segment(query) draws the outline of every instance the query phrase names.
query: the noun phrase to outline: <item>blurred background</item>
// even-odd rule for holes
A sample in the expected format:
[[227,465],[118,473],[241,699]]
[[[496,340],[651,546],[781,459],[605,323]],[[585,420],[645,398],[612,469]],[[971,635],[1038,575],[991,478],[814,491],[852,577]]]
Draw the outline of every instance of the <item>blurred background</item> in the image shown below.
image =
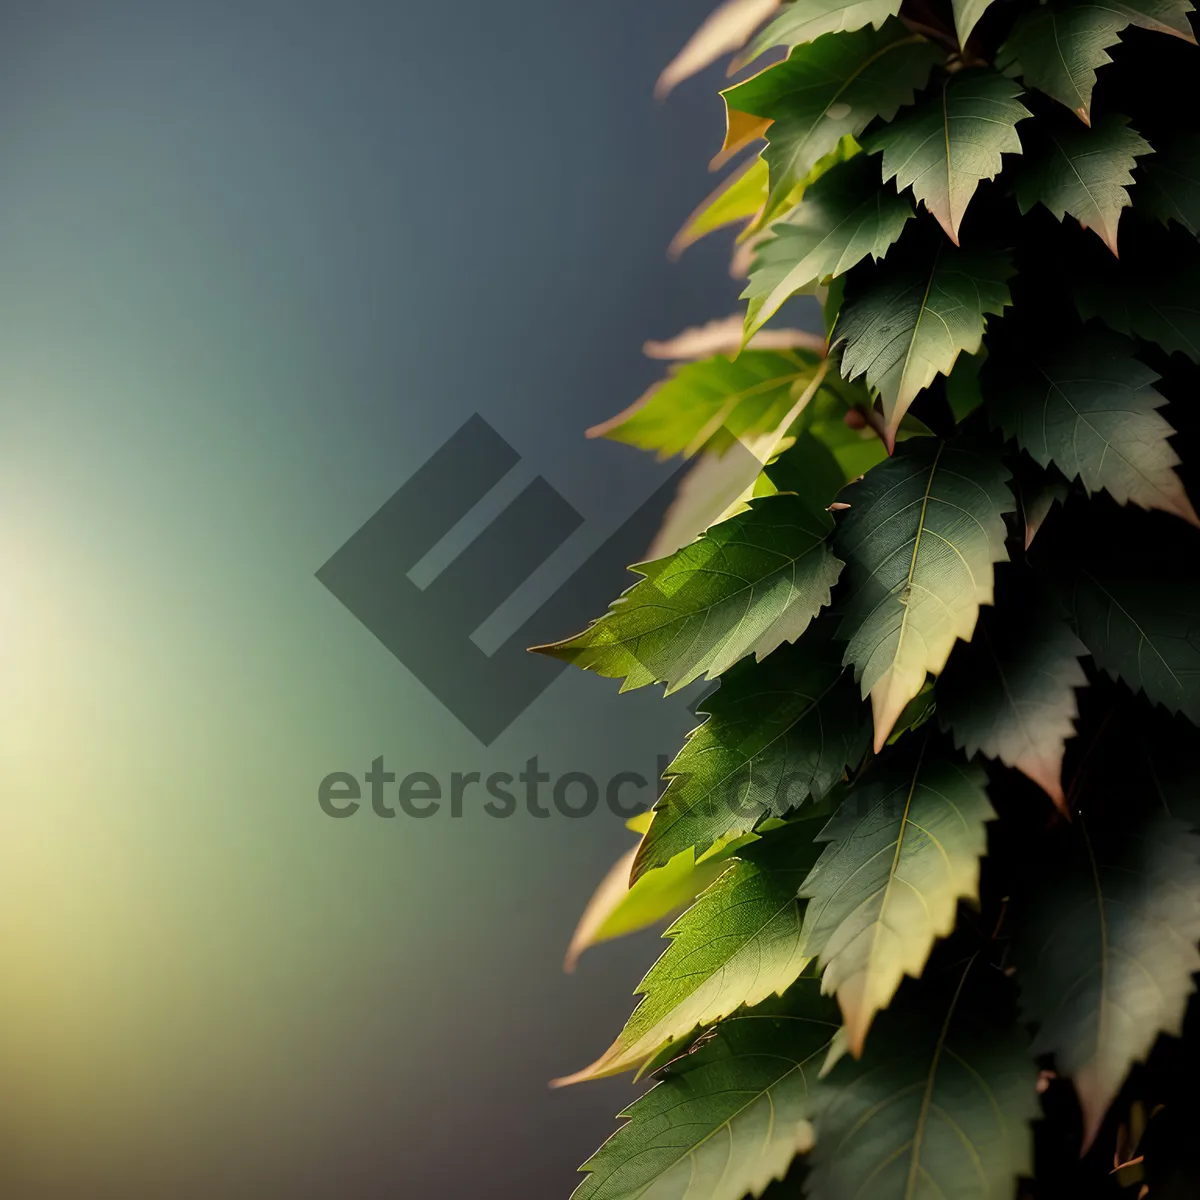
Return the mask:
[[634,985],[659,948],[655,932],[590,952],[570,978],[561,958],[589,893],[632,837],[613,816],[492,819],[470,803],[462,817],[330,820],[317,806],[317,784],[333,770],[362,775],[379,754],[396,773],[517,770],[535,753],[545,771],[652,772],[693,722],[683,702],[570,671],[485,749],[314,578],[314,571],[474,412],[478,411],[588,520],[547,569],[565,575],[670,472],[629,448],[584,440],[583,428],[627,406],[662,370],[639,347],[736,308],[725,237],[667,263],[668,240],[714,183],[706,168],[724,133],[715,70],[656,105],[653,80],[708,12],[709,0],[423,4],[402,0],[33,0],[0,4],[0,669],[0,1194],[20,1200],[60,1197],[567,1197],[577,1169],[635,1093],[627,1078],[551,1093],[546,1082],[595,1058],[629,1015]]

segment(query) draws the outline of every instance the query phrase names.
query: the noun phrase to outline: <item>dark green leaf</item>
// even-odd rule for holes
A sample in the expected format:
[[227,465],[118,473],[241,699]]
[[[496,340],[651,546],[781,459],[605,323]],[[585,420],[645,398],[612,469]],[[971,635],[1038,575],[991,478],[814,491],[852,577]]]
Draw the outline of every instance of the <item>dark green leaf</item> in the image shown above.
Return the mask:
[[1033,1140],[1029,1123],[1038,1115],[1036,1067],[1026,1048],[1028,1040],[996,995],[1005,991],[1003,977],[975,960],[967,969],[906,985],[892,1010],[881,1015],[861,1062],[843,1057],[821,1085],[816,1144],[806,1195],[814,1200],[1011,1200],[1017,1193],[1017,1178],[1033,1173]]
[[1157,410],[1167,401],[1153,386],[1159,375],[1134,357],[1134,348],[1127,339],[1086,329],[1045,349],[997,354],[990,359],[983,376],[990,411],[996,423],[1044,468],[1052,462],[1070,479],[1079,478],[1090,494],[1105,489],[1122,505],[1131,501],[1142,507],[1170,512],[1194,524],[1200,524],[1175,469],[1180,460],[1167,439],[1175,432]]
[[1122,210],[1130,204],[1128,189],[1134,182],[1132,173],[1138,157],[1152,153],[1151,145],[1128,125],[1128,118],[1117,114],[1106,114],[1089,129],[1066,118],[1037,123],[1033,140],[1027,138],[1026,153],[1017,183],[1017,199],[1024,214],[1041,201],[1060,221],[1067,212],[1076,218],[1083,228],[1093,230],[1116,256],[1117,252],[1117,229]]
[[[1092,1142],[1108,1107],[1135,1061],[1144,1060],[1160,1032],[1178,1033],[1193,985],[1192,973],[1200,968],[1200,840],[1181,822],[1154,815],[1137,834],[1125,828],[1116,836],[1097,838],[1081,818],[1054,855],[1052,864],[1028,876],[1030,891],[1018,926],[1017,963],[1023,1013],[1038,1024],[1035,1053],[1053,1053],[1059,1072],[1072,1076],[1083,1108],[1085,1146]],[[1128,796],[1127,803],[1134,808],[1144,801]]]
[[[1126,252],[1121,261],[1083,262],[1075,273],[1074,297],[1077,310],[1084,319],[1098,318],[1118,332],[1153,342],[1169,352],[1181,352],[1200,364],[1200,247],[1193,240],[1178,233],[1168,235],[1157,229],[1145,230],[1134,227],[1126,234]],[[1135,235],[1131,248],[1129,235]]]
[[1074,689],[1088,683],[1078,659],[1088,651],[1059,616],[1032,596],[1013,596],[1008,604],[983,616],[970,643],[956,648],[938,684],[938,713],[943,728],[952,731],[955,742],[970,758],[980,752],[1019,770],[1044,789],[1058,806],[1065,806],[1061,777],[1066,740],[1074,735],[1074,722],[1078,711]]
[[1137,210],[1159,219],[1164,225],[1176,221],[1194,237],[1200,236],[1200,132],[1182,131],[1159,140],[1155,155],[1142,164],[1136,202]]
[[1194,40],[1186,14],[1192,10],[1191,0],[1134,0],[1130,3],[1091,3],[1039,6],[1019,19],[1008,40],[1000,49],[995,64],[1001,69],[1019,74],[1027,86],[1037,88],[1072,109],[1085,123],[1089,123],[1092,92],[1096,81],[1096,70],[1112,61],[1107,51],[1120,40],[1121,31],[1131,25]]
[[1171,562],[1159,554],[1142,552],[1139,544],[1121,544],[1120,552],[1090,558],[1078,568],[1073,591],[1073,611],[1076,630],[1101,669],[1175,713],[1182,713],[1194,724],[1200,724],[1200,584],[1194,567],[1195,549]]

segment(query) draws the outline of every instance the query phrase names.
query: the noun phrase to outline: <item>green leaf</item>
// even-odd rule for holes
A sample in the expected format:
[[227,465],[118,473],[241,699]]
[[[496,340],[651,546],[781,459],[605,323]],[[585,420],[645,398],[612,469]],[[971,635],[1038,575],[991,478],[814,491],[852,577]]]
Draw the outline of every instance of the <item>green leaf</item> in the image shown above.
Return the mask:
[[836,1007],[820,996],[816,980],[799,980],[781,1000],[769,1001],[750,1012],[738,1013],[721,1023],[711,1037],[666,1070],[665,1079],[619,1115],[629,1121],[581,1168],[591,1173],[574,1194],[573,1200],[740,1200],[747,1195],[758,1197],[772,1180],[782,1179],[794,1157],[812,1147],[811,1118],[820,1086],[817,1076],[836,1029]]
[[996,993],[1004,990],[1004,979],[973,959],[966,970],[906,985],[892,1010],[881,1015],[862,1061],[842,1058],[821,1085],[821,1103],[816,1120],[817,1138],[806,1193],[810,1200],[1009,1200],[1016,1195],[1018,1177],[1033,1174],[1033,1140],[1029,1122],[1038,1115],[1037,1068],[1026,1050],[1027,1040],[1007,1011],[998,1011]]
[[974,354],[981,350],[988,314],[999,315],[1011,302],[1007,281],[1014,272],[1006,256],[996,251],[974,249],[960,250],[940,241],[925,254],[893,255],[875,270],[851,278],[834,333],[834,344],[844,344],[840,370],[850,380],[865,375],[867,384],[881,395],[888,436],[894,441],[900,422],[915,399],[939,374],[949,375],[961,353]]
[[1159,139],[1155,155],[1140,166],[1136,206],[1137,211],[1156,218],[1165,225],[1176,221],[1194,237],[1200,236],[1200,132],[1180,131]]
[[584,951],[598,944],[644,929],[670,916],[689,904],[727,868],[726,855],[714,855],[699,863],[692,853],[676,855],[658,869],[645,872],[631,886],[631,874],[638,849],[636,845],[616,862],[592,896],[574,932],[563,968],[572,973]]
[[960,225],[968,205],[981,180],[993,178],[1002,169],[1002,153],[1021,153],[1022,145],[1014,126],[1031,114],[1017,99],[1023,90],[1011,80],[989,69],[961,71],[948,76],[913,108],[879,130],[863,144],[868,153],[882,152],[884,179],[895,179],[897,190],[912,187],[915,196],[939,222],[954,244],[958,246]]
[[746,337],[753,335],[790,296],[841,275],[867,256],[882,259],[914,212],[908,201],[881,187],[878,165],[861,156],[833,168],[806,190],[800,203],[787,217],[771,226],[772,236],[758,246],[749,282],[741,297],[748,300]]
[[672,942],[637,988],[644,995],[624,1029],[604,1055],[582,1071],[556,1082],[566,1084],[617,1074],[639,1066],[667,1044],[746,1005],[757,1004],[793,984],[808,963],[800,942],[802,907],[796,897],[797,889],[820,849],[812,842],[821,822],[809,820],[788,825],[743,848],[732,865],[666,933]]
[[679,454],[690,456],[704,449],[720,454],[737,440],[748,439],[777,428],[808,384],[825,371],[822,358],[812,351],[799,348],[784,351],[746,350],[733,360],[723,354],[675,367],[667,379],[654,386],[630,408],[588,431],[589,436],[600,436],[655,452],[663,459]]
[[841,520],[835,541],[846,562],[845,598],[838,602],[843,615],[839,635],[849,640],[844,661],[854,664],[864,696],[870,694],[874,711],[876,752],[881,749],[905,706],[919,692],[928,673],[940,674],[957,639],[970,640],[982,604],[993,602],[994,563],[1007,560],[1003,514],[1014,508],[1007,470],[996,453],[964,443],[921,438],[905,443],[895,454],[841,494],[852,506]]
[[960,47],[965,47],[969,37],[979,20],[991,5],[994,0],[952,0],[956,31]]
[[1134,0],[1130,3],[1088,3],[1037,7],[1020,18],[996,58],[997,68],[1020,75],[1027,86],[1039,89],[1070,108],[1086,123],[1090,123],[1091,98],[1096,79],[1096,70],[1112,61],[1107,51],[1119,41],[1122,30],[1132,25],[1194,41],[1187,15],[1193,9],[1190,0]]
[[698,853],[726,835],[748,831],[765,815],[782,816],[811,798],[822,798],[866,752],[869,730],[864,707],[835,647],[819,623],[802,640],[781,649],[761,663],[743,662],[732,668],[701,708],[709,717],[690,737],[667,771],[669,785],[655,807],[653,821],[636,855],[635,878],[695,848]]
[[770,193],[763,220],[779,213],[796,184],[805,179],[820,160],[835,150],[843,136],[857,137],[877,116],[889,121],[926,81],[942,52],[921,37],[910,33],[899,21],[890,20],[880,29],[827,35],[812,43],[796,47],[787,60],[723,92],[732,130],[753,117],[771,120],[765,157],[769,167]]
[[1185,236],[1134,228],[1126,235],[1126,253],[1120,261],[1082,262],[1074,273],[1074,301],[1082,319],[1098,318],[1115,331],[1156,343],[1169,353],[1181,352],[1200,364],[1200,246]]
[[766,161],[757,155],[722,182],[701,204],[675,236],[670,244],[669,253],[675,258],[688,247],[713,232],[734,223],[751,219],[761,210],[767,198],[768,172]]
[[1126,338],[1086,329],[1045,349],[1029,350],[1027,346],[993,355],[984,371],[985,391],[993,420],[1044,468],[1053,462],[1068,479],[1079,478],[1089,494],[1106,489],[1121,505],[1131,501],[1144,508],[1165,510],[1194,524],[1200,523],[1174,469],[1180,462],[1168,439],[1175,431],[1157,411],[1167,401],[1153,386],[1160,376],[1135,358],[1133,346]]
[[1034,597],[1016,596],[980,620],[971,643],[957,647],[938,683],[938,712],[942,727],[951,731],[956,745],[972,758],[979,752],[1017,769],[1043,788],[1060,808],[1066,808],[1061,779],[1066,740],[1074,735],[1078,711],[1074,689],[1088,683],[1078,659],[1089,652],[1062,619]]
[[787,4],[780,13],[751,44],[747,52],[737,60],[737,66],[744,66],[769,50],[779,47],[792,48],[813,42],[827,34],[856,31],[868,25],[878,28],[900,11],[901,0],[808,0],[800,4]]
[[1120,554],[1093,556],[1078,566],[1073,588],[1072,606],[1076,631],[1102,670],[1175,713],[1182,713],[1194,724],[1200,725],[1200,584],[1193,566],[1194,549],[1166,562],[1162,554],[1139,552],[1139,545],[1125,543]]
[[1035,137],[1028,144],[1015,191],[1022,213],[1027,213],[1040,201],[1061,221],[1067,212],[1076,218],[1084,229],[1092,229],[1116,256],[1118,223],[1123,209],[1130,204],[1128,189],[1134,182],[1132,173],[1138,157],[1152,153],[1152,146],[1128,125],[1128,117],[1108,113],[1090,128],[1065,119],[1041,122],[1035,126]]
[[842,565],[825,543],[833,523],[828,513],[812,509],[795,495],[783,494],[752,501],[747,510],[710,528],[703,536],[670,556],[632,568],[643,577],[611,605],[608,612],[575,637],[536,650],[608,677],[624,679],[622,691],[657,682],[665,683],[669,694],[701,676],[711,680],[750,653],[761,659],[786,641],[795,641],[829,599]]
[[[1039,1025],[1034,1053],[1054,1053],[1058,1071],[1073,1078],[1083,1111],[1085,1147],[1091,1144],[1109,1106],[1134,1062],[1145,1059],[1160,1032],[1179,1034],[1187,1001],[1194,989],[1192,973],[1200,968],[1200,840],[1182,823],[1156,814],[1138,832],[1125,827],[1102,839],[1080,819],[1044,869],[1026,875],[1031,890],[1018,928],[1017,963],[1023,1012]],[[1137,797],[1126,798],[1136,809]]]
[[987,851],[986,823],[996,817],[984,790],[985,775],[977,766],[959,766],[939,753],[925,736],[916,752],[896,751],[873,765],[855,785],[817,840],[829,844],[800,889],[800,898],[808,900],[802,936],[803,951],[823,964],[823,991],[838,995],[851,1053],[860,1056],[874,1015],[888,1005],[905,975],[920,976],[936,940],[954,929],[958,900],[977,900],[980,857]]

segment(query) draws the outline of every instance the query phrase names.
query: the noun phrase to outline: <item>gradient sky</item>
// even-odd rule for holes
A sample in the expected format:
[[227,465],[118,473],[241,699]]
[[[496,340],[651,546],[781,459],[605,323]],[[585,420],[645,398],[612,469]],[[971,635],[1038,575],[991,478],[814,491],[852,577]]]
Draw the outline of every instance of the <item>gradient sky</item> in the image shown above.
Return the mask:
[[578,1165],[610,1131],[633,1090],[626,1079],[553,1093],[545,1081],[591,1060],[620,1028],[655,936],[592,952],[568,979],[560,959],[587,895],[631,838],[616,819],[509,818],[328,819],[315,802],[319,779],[334,770],[362,773],[377,754],[399,771],[516,770],[535,753],[548,771],[650,772],[691,723],[682,703],[570,672],[486,750],[313,579],[316,570],[473,411],[483,415],[588,521],[547,573],[563,575],[651,491],[667,469],[625,447],[585,441],[582,429],[628,405],[661,369],[640,356],[641,342],[735,310],[726,238],[668,265],[664,246],[713,181],[705,168],[723,133],[715,73],[656,105],[654,76],[708,11],[706,0],[425,4],[363,0],[31,0],[0,4],[0,616],[0,760],[5,798],[0,836],[0,1191],[18,1198],[407,1197],[566,1199]]

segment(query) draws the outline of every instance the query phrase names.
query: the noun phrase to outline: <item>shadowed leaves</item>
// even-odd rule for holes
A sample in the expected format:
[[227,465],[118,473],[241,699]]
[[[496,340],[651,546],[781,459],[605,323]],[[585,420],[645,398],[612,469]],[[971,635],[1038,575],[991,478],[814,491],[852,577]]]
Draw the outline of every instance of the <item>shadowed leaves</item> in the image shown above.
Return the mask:
[[1094,330],[1085,330],[1032,352],[1026,347],[990,357],[983,374],[989,410],[996,423],[1044,468],[1053,463],[1068,479],[1079,478],[1089,493],[1105,490],[1119,502],[1169,512],[1193,524],[1200,523],[1175,470],[1180,460],[1168,441],[1174,430],[1157,411],[1167,400],[1153,386],[1160,376],[1135,358],[1133,345],[1126,339]]
[[1120,40],[1121,31],[1132,25],[1194,41],[1187,15],[1193,9],[1189,0],[1133,0],[1129,3],[1094,3],[1041,5],[1021,17],[997,56],[996,65],[1003,70],[1019,74],[1027,86],[1039,89],[1069,107],[1085,124],[1090,122],[1091,101],[1097,69],[1113,61],[1107,52]]
[[880,1017],[861,1062],[843,1057],[821,1085],[821,1105],[817,1119],[818,1138],[806,1193],[813,1200],[941,1200],[1012,1200],[1020,1177],[1033,1172],[1033,1141],[1030,1123],[1038,1113],[1035,1064],[1026,1049],[1027,1040],[1010,1013],[1003,979],[984,964],[971,965],[905,985],[895,1006]]
[[1129,188],[1134,182],[1132,173],[1139,157],[1153,153],[1150,144],[1128,125],[1128,118],[1109,113],[1089,129],[1066,118],[1038,122],[1028,143],[1016,191],[1022,212],[1027,212],[1039,202],[1045,205],[1060,221],[1067,212],[1076,218],[1083,228],[1093,230],[1116,256],[1117,252],[1117,231],[1122,210],[1130,205]]
[[1157,219],[1166,225],[1176,221],[1194,237],[1200,236],[1200,132],[1180,131],[1159,140],[1155,155],[1141,167],[1136,203],[1137,210]]
[[1192,973],[1200,968],[1200,841],[1183,823],[1155,815],[1140,830],[1094,840],[1082,819],[1064,834],[1047,869],[1029,872],[1030,893],[1023,902],[1017,960],[1023,1013],[1038,1024],[1035,1053],[1054,1053],[1059,1072],[1072,1076],[1083,1109],[1085,1148],[1093,1140],[1106,1111],[1134,1062],[1145,1059],[1160,1032],[1179,1033],[1187,1000],[1193,990]]
[[1044,789],[1061,809],[1065,806],[1061,777],[1065,743],[1075,732],[1074,722],[1078,711],[1074,689],[1088,683],[1078,659],[1088,650],[1051,609],[1031,596],[1009,595],[1003,605],[983,616],[970,643],[957,647],[938,685],[938,712],[942,727],[952,732],[955,742],[971,758],[978,752],[1018,769]]
[[1071,596],[1075,628],[1100,668],[1174,713],[1183,713],[1193,724],[1200,724],[1200,588],[1196,573],[1194,550],[1173,560],[1134,544],[1125,544],[1120,555],[1093,554],[1077,566]]

